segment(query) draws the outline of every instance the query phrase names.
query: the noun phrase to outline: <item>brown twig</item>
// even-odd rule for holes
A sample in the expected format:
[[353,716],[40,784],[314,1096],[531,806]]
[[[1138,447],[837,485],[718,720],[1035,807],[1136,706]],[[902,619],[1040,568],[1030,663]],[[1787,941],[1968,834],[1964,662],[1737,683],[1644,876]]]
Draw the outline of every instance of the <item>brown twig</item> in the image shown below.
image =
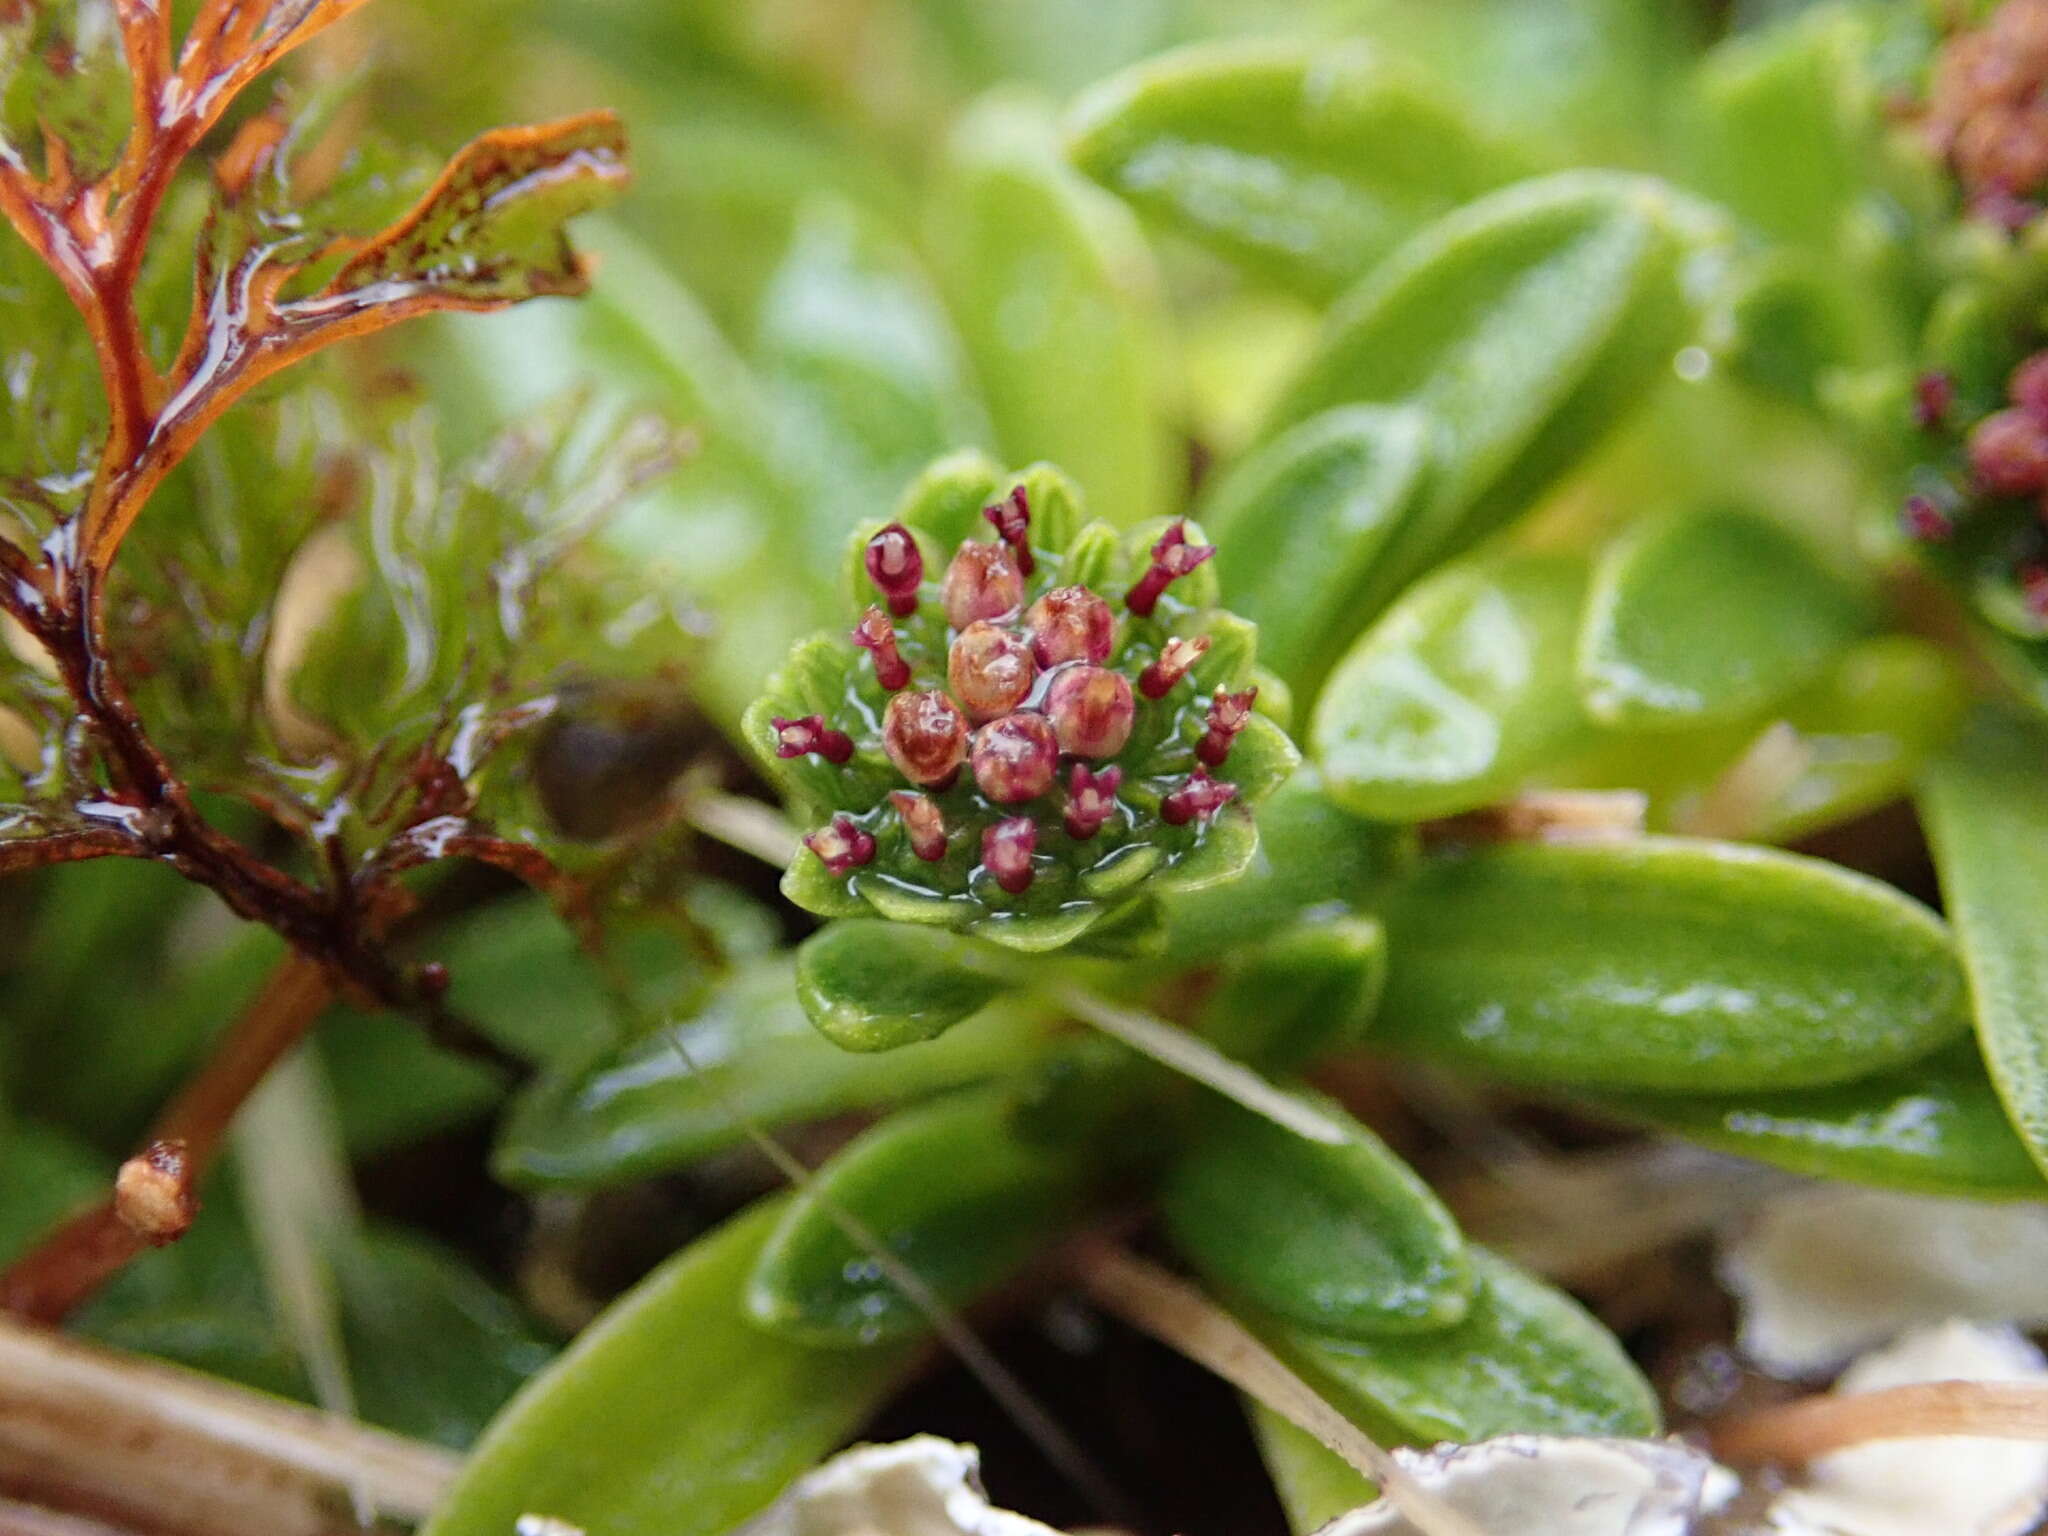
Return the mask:
[[1733,1463],[1800,1464],[1842,1449],[1872,1441],[1949,1436],[2048,1441],[2048,1387],[2030,1384],[1947,1381],[1909,1385],[1866,1393],[1816,1395],[1720,1423],[1709,1430],[1710,1446],[1716,1458]]

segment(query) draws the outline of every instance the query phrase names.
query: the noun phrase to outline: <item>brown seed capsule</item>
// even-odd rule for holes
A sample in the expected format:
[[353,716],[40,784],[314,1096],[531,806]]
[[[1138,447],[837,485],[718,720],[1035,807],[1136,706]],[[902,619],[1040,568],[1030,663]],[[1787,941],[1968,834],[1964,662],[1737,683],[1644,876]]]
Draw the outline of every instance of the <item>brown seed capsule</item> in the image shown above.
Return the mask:
[[942,585],[942,600],[951,626],[960,630],[977,620],[1004,619],[1021,607],[1024,593],[1023,577],[1010,551],[1003,544],[968,541],[961,546],[947,569]]
[[1031,818],[1019,816],[1002,820],[986,828],[983,835],[983,863],[1001,888],[1012,895],[1020,894],[1029,888],[1033,879],[1032,855],[1035,849],[1037,829]]
[[1052,727],[1042,714],[1024,710],[984,725],[975,735],[971,757],[972,772],[981,791],[996,803],[1013,804],[1031,800],[1051,789],[1057,771],[1058,747]]
[[1029,647],[1023,640],[987,621],[978,620],[968,625],[954,641],[948,658],[948,676],[953,692],[973,722],[979,724],[1011,712],[1029,696],[1038,671]]
[[1097,772],[1077,762],[1071,771],[1064,817],[1066,832],[1077,840],[1086,840],[1096,835],[1115,810],[1117,793],[1121,784],[1122,770],[1114,765]]
[[803,839],[804,843],[824,864],[827,870],[835,876],[843,876],[851,870],[872,860],[877,849],[874,838],[845,815],[836,815],[828,825],[815,831]]
[[919,586],[923,576],[923,557],[914,537],[901,523],[894,523],[882,529],[870,539],[864,554],[865,567],[870,578],[885,598],[892,613],[899,618],[909,616],[917,607]]
[[1099,666],[1080,665],[1063,668],[1052,680],[1046,696],[1046,712],[1051,721],[1060,750],[1074,756],[1098,759],[1115,756],[1128,741],[1135,717],[1135,705],[1130,684],[1122,674]]
[[1071,585],[1050,590],[1033,603],[1025,616],[1036,657],[1042,668],[1072,661],[1099,663],[1107,659],[1113,646],[1114,616],[1108,603],[1085,586]]
[[1219,687],[1214,694],[1206,721],[1205,733],[1196,748],[1198,760],[1209,767],[1220,767],[1228,757],[1232,744],[1247,722],[1257,695],[1257,688],[1233,693]]
[[1199,767],[1179,786],[1162,797],[1160,811],[1162,819],[1171,825],[1182,825],[1192,820],[1211,816],[1237,796],[1239,788],[1236,784],[1212,779],[1203,768]]
[[2021,409],[2007,409],[1984,419],[1971,431],[1967,447],[1972,476],[1979,488],[1994,495],[2022,495],[2048,488],[2048,428]]
[[882,738],[886,754],[905,778],[920,786],[938,788],[950,783],[966,757],[968,728],[958,708],[944,692],[936,690],[898,692],[890,700],[885,713]]
[[123,1226],[152,1245],[166,1245],[184,1234],[199,1211],[185,1140],[175,1138],[151,1142],[147,1148],[121,1165],[115,1181],[114,1212]]
[[1191,638],[1173,637],[1166,642],[1158,659],[1146,667],[1140,676],[1139,691],[1149,699],[1161,699],[1180,681],[1208,650],[1211,641],[1206,635]]
[[943,859],[947,850],[947,838],[942,814],[936,804],[927,796],[907,791],[891,791],[889,797],[905,827],[913,851],[918,858],[927,862],[937,862]]

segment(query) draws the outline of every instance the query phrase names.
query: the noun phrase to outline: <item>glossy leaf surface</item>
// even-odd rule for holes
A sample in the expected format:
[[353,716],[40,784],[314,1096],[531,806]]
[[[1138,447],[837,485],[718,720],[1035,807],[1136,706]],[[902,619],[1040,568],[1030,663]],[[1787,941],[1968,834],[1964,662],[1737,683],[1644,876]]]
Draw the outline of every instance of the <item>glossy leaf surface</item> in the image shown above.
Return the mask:
[[1887,886],[1820,861],[1751,847],[1678,838],[1606,843],[1513,846],[1430,862],[1386,903],[1391,970],[1374,1041],[1508,1079],[1569,1085],[1690,1091],[1809,1087],[1841,1082],[1924,1056],[1959,1033],[1967,1019],[1962,976],[1946,932],[1931,912]]
[[1571,654],[1586,583],[1584,564],[1571,556],[1515,554],[1445,567],[1408,590],[1337,666],[1318,703],[1309,729],[1310,748],[1335,799],[1363,815],[1416,820],[1468,810],[1502,798],[1542,766],[1577,747],[1589,728],[1570,678]]
[[545,1514],[609,1536],[718,1536],[766,1506],[787,1483],[844,1440],[887,1394],[910,1359],[908,1346],[851,1353],[809,1349],[763,1332],[743,1317],[740,1295],[781,1206],[755,1207],[678,1254],[617,1302],[499,1415],[422,1536],[503,1536],[524,1515]]
[[1421,510],[1382,556],[1384,579],[1395,586],[1468,547],[1534,502],[1543,489],[1644,396],[1695,331],[1714,280],[1713,254],[1726,235],[1719,216],[1653,180],[1595,172],[1575,172],[1517,184],[1470,204],[1417,234],[1332,309],[1322,340],[1280,402],[1268,426],[1277,431],[1341,404],[1420,405],[1432,423],[1431,461],[1438,468]]
[[901,1262],[948,1311],[962,1306],[1014,1270],[1055,1233],[1071,1211],[1081,1182],[1080,1149],[1047,1147],[1022,1140],[1012,1129],[1006,1092],[961,1093],[897,1113],[854,1141],[826,1164],[784,1210],[751,1273],[744,1304],[749,1318],[781,1337],[820,1347],[856,1348],[919,1333],[926,1315],[873,1261],[835,1217],[848,1218]]
[[2048,1187],[2008,1120],[1973,1041],[1964,1041],[1906,1067],[1830,1087],[1793,1091],[1700,1096],[1685,1094],[1602,1095],[1585,1102],[1626,1122],[1658,1128],[1711,1147],[1812,1176],[1964,1198],[2043,1199]]
[[1203,521],[1224,550],[1228,602],[1259,625],[1261,662],[1307,695],[1384,598],[1385,581],[1376,579],[1384,551],[1411,515],[1425,482],[1428,425],[1418,411],[1370,407],[1338,407],[1289,430],[1248,456],[1207,495]]
[[1201,1139],[1168,1175],[1163,1210],[1177,1247],[1215,1284],[1299,1325],[1345,1337],[1425,1333],[1449,1327],[1465,1316],[1474,1292],[1471,1270],[1456,1223],[1424,1183],[1371,1132],[1325,1100],[1317,1106],[1349,1132],[1346,1143],[1316,1144],[1234,1106],[1211,1110]]
[[1080,167],[1157,220],[1319,300],[1336,294],[1411,229],[1523,171],[1520,155],[1482,132],[1427,83],[1367,42],[1341,43],[1224,43],[1195,46],[1148,61],[1097,86],[1077,103],[1070,120],[1070,152]]
[[1937,761],[1927,776],[1922,806],[1940,874],[1943,896],[1964,962],[1984,1060],[2016,1129],[2040,1166],[2048,1170],[2048,1018],[2044,1018],[2043,999],[2048,997],[2048,792],[2048,733],[2019,717],[1987,712],[1975,720],[1951,754]]
[[599,1188],[682,1166],[745,1140],[749,1123],[769,1130],[850,1110],[895,1104],[1002,1073],[1037,1057],[1043,1033],[1033,1017],[1001,1008],[955,1029],[944,1039],[883,1057],[847,1051],[824,1038],[799,1006],[790,965],[776,960],[747,968],[725,981],[670,1027],[661,1027],[580,1062],[565,1062],[540,1077],[514,1100],[492,1152],[492,1172],[515,1187]]
[[823,1036],[845,1050],[882,1051],[933,1039],[980,1010],[1011,985],[1007,969],[987,945],[941,931],[872,919],[849,919],[831,924],[804,942],[798,952],[797,987],[804,1009]]
[[1739,511],[1699,508],[1635,524],[1596,565],[1576,661],[1587,707],[1602,723],[1635,729],[1674,728],[1741,718],[1792,692],[1817,675],[1868,623],[1864,605],[1795,538],[1761,516]]

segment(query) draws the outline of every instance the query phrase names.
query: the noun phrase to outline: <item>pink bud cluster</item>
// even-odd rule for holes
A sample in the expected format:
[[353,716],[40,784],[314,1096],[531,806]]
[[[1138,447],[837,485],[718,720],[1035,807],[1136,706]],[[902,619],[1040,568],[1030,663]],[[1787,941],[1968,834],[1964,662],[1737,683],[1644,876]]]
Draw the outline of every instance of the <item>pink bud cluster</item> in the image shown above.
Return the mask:
[[[1137,695],[1160,701],[1181,682],[1209,648],[1207,637],[1168,638],[1133,680],[1112,665],[1118,619],[1107,601],[1083,584],[1052,587],[1027,605],[1027,582],[1039,569],[1031,544],[1029,499],[1022,486],[982,512],[997,537],[963,542],[940,577],[937,595],[947,634],[943,687],[918,682],[895,625],[918,614],[926,565],[915,534],[892,523],[869,539],[862,564],[882,601],[868,607],[851,634],[888,697],[879,730],[883,752],[910,787],[887,796],[917,859],[942,861],[955,843],[938,799],[967,771],[985,801],[1009,811],[1064,790],[1061,825],[1072,840],[1093,839],[1118,813],[1123,770],[1105,762],[1125,750],[1137,719]],[[1213,815],[1236,795],[1237,786],[1212,779],[1248,718],[1255,693],[1218,690],[1210,704],[1193,774],[1162,798],[1162,818],[1175,826]],[[1004,814],[980,833],[981,867],[998,887],[1015,896],[1033,884],[1040,831],[1032,815]],[[1169,585],[1213,556],[1213,547],[1189,544],[1184,523],[1174,523],[1151,549],[1149,563],[1125,594],[1125,607],[1140,618],[1152,616]],[[844,875],[876,857],[876,839],[843,813],[804,840],[834,875]],[[853,741],[817,716],[774,720],[779,756],[815,755],[839,765],[853,757]]]
[[[2011,373],[2006,388],[2009,405],[1971,426],[1965,442],[1970,491],[1981,497],[2030,501],[2034,515],[2048,531],[2048,350],[2027,357]],[[1955,535],[1955,492],[1908,496],[1899,517],[1906,536],[1924,544],[1945,543]],[[2048,561],[2037,555],[2019,560],[2013,573],[2023,604],[2036,620],[2048,625]],[[1944,375],[1927,375],[1921,380],[1916,393],[1916,414],[1923,425],[1934,426],[1951,414],[1954,392]],[[2041,533],[2033,535],[2041,547]]]

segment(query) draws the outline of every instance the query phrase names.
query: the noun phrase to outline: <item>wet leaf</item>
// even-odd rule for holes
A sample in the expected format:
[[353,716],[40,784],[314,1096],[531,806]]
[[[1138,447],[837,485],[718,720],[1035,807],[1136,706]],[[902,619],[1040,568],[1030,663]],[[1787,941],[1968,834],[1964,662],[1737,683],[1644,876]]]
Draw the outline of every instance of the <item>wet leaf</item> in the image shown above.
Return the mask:
[[1294,1323],[1346,1338],[1428,1333],[1458,1324],[1473,1299],[1473,1278],[1457,1224],[1419,1177],[1372,1133],[1319,1097],[1318,1107],[1348,1132],[1349,1140],[1336,1146],[1314,1143],[1234,1106],[1216,1106],[1206,1115],[1201,1137],[1166,1177],[1163,1209],[1175,1243],[1210,1282]]
[[798,950],[797,988],[803,1007],[820,1033],[844,1050],[881,1051],[933,1039],[976,1013],[1014,984],[1006,964],[984,944],[940,931],[869,919],[834,922],[805,941]]
[[1204,1013],[1203,1031],[1223,1050],[1269,1071],[1295,1069],[1318,1055],[1357,1042],[1376,1011],[1386,974],[1385,932],[1376,919],[1337,915],[1325,910],[1245,952],[1224,974]]
[[741,1292],[783,1205],[773,1202],[754,1208],[672,1258],[614,1305],[497,1417],[422,1536],[505,1536],[522,1515],[542,1513],[609,1536],[717,1536],[769,1504],[787,1483],[850,1435],[897,1383],[913,1352],[907,1345],[852,1353],[805,1348],[761,1331],[742,1316]]
[[1451,815],[1501,799],[1543,766],[1573,750],[1590,732],[1570,677],[1572,649],[1587,579],[1582,561],[1564,556],[1515,553],[1443,568],[1408,590],[1337,666],[1318,703],[1310,728],[1309,743],[1334,799],[1361,814],[1395,820]]
[[1203,517],[1225,554],[1227,595],[1233,607],[1260,626],[1260,660],[1307,697],[1343,649],[1391,594],[1381,576],[1381,555],[1412,513],[1423,487],[1428,430],[1424,417],[1412,410],[1340,406],[1285,432],[1241,461],[1205,498]]
[[1433,861],[1391,894],[1385,907],[1391,969],[1374,1041],[1506,1079],[1584,1087],[1703,1091],[1818,1087],[1924,1057],[1959,1033],[1967,1018],[1962,976],[1944,927],[1927,909],[1885,885],[1820,861],[1753,847],[1691,840],[1649,838],[1597,845],[1522,845]]
[[1672,729],[1739,718],[1770,705],[1815,677],[1870,623],[1866,606],[1796,538],[1760,516],[1740,511],[1697,508],[1639,522],[1609,548],[1597,564],[1579,642],[1578,670],[1587,708],[1606,725],[1639,729]]
[[1070,152],[1082,169],[1158,220],[1320,300],[1338,293],[1409,230],[1528,169],[1517,151],[1480,130],[1425,81],[1367,42],[1232,42],[1197,45],[1152,59],[1095,87],[1076,103],[1069,120]]
[[1984,1059],[2013,1124],[2039,1165],[2048,1170],[2048,1028],[2044,1028],[2041,1001],[2048,993],[2048,866],[2039,855],[2048,845],[2048,778],[2048,734],[2019,716],[1986,711],[1974,720],[1955,748],[1929,769],[1921,802],[1941,881],[1943,897],[1962,956]]
[[1470,1442],[1512,1432],[1632,1436],[1656,1434],[1660,1417],[1655,1394],[1612,1335],[1568,1296],[1474,1244],[1467,1249],[1477,1286],[1463,1322],[1431,1333],[1378,1337],[1334,1337],[1254,1312],[1246,1319],[1278,1353],[1329,1395],[1334,1405],[1391,1438],[1425,1444],[1439,1440]]
[[515,1099],[492,1153],[493,1174],[516,1187],[599,1188],[679,1167],[745,1140],[749,1123],[767,1130],[853,1110],[888,1106],[1002,1074],[1036,1058],[1046,1042],[1040,1021],[1026,1011],[999,1007],[950,1031],[943,1040],[883,1055],[849,1051],[825,1039],[799,1006],[789,963],[779,960],[740,970],[677,1020],[582,1062],[562,1062]]
[[1905,1067],[1827,1088],[1708,1096],[1674,1093],[1593,1096],[1582,1101],[1627,1123],[1654,1127],[1702,1144],[1813,1177],[1851,1181],[1900,1190],[1978,1199],[2048,1199],[2048,1188],[1994,1093],[1974,1041],[1964,1041]]
[[883,1273],[835,1218],[848,1217],[919,1278],[942,1307],[955,1311],[1017,1269],[1072,1216],[1082,1183],[1086,1144],[1057,1147],[1023,1140],[1012,1127],[1007,1090],[958,1093],[893,1115],[840,1151],[788,1205],[768,1239],[748,1283],[745,1305],[748,1317],[783,1338],[818,1347],[861,1348],[923,1332],[927,1315]]
[[1432,423],[1431,462],[1438,467],[1421,506],[1380,557],[1390,589],[1470,546],[1527,507],[1666,373],[1677,350],[1692,337],[1712,296],[1725,226],[1718,214],[1653,180],[1596,172],[1573,172],[1518,184],[1472,203],[1418,233],[1334,307],[1319,345],[1276,408],[1268,428],[1280,430],[1341,404],[1418,405]]
[[1049,114],[1017,96],[992,96],[969,113],[949,143],[926,225],[935,268],[980,380],[1001,451],[1012,462],[1055,460],[1088,489],[1098,514],[1123,528],[1175,509],[1182,480],[1174,444],[1162,425],[1174,406],[1158,284],[1147,248],[1126,208],[1063,163]]

